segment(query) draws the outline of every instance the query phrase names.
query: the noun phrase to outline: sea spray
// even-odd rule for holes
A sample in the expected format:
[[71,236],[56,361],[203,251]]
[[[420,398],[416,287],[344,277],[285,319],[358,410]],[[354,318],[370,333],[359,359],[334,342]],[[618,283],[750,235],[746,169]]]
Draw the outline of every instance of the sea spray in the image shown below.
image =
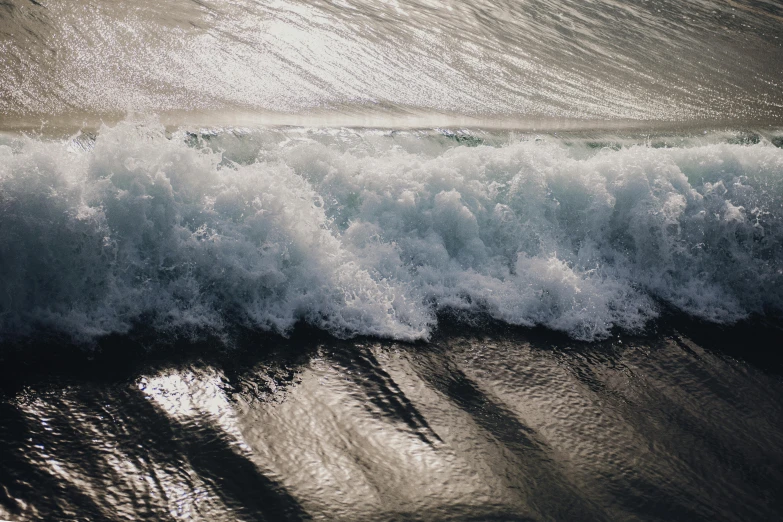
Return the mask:
[[437,312],[455,310],[468,315],[482,313],[511,324],[552,328],[586,341],[608,337],[614,328],[637,332],[658,315],[658,302],[711,322],[730,323],[754,314],[781,315],[783,305],[783,151],[763,140],[758,144],[695,143],[660,149],[645,144],[598,148],[555,138],[454,139],[454,133],[353,130],[270,129],[169,134],[155,121],[130,121],[100,129],[96,136],[58,141],[19,137],[3,141],[0,152],[0,339],[34,337],[40,328],[66,333],[79,343],[126,331],[141,320],[162,331],[210,331],[219,335],[233,324],[285,334],[300,320],[339,336],[370,335],[406,340],[426,339],[436,326]]

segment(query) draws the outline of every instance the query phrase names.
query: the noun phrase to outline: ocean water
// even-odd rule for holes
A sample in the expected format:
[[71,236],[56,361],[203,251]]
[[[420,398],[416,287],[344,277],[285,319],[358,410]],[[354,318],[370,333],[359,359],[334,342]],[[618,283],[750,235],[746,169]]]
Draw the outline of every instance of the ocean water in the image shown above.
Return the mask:
[[[10,520],[380,520],[384,521],[673,520],[779,520],[783,472],[780,374],[717,352],[714,338],[710,350],[679,334],[584,344],[557,338],[544,331],[514,331],[497,324],[488,329],[442,328],[430,342],[415,345],[375,340],[341,341],[301,329],[289,339],[254,338],[246,347],[219,353],[208,343],[195,356],[171,353],[141,362],[144,348],[122,345],[133,357],[85,360],[70,354],[41,371],[42,363],[3,370],[0,433],[0,518]],[[771,336],[767,350],[780,348]]]
[[699,124],[780,125],[783,108],[780,78],[783,10],[776,0],[635,0],[613,1],[550,0],[453,2],[449,0],[232,1],[182,0],[124,2],[89,0],[66,2],[43,0],[4,0],[0,22],[0,105],[4,126],[81,125],[122,118],[127,112],[158,113],[166,123],[231,124],[238,122],[333,125],[396,126],[482,125],[489,127],[590,127],[597,124],[651,127],[662,124]]
[[783,518],[780,348],[783,342],[783,5],[774,0],[551,0],[450,2],[446,0],[228,1],[0,0],[0,520],[769,520]]
[[125,333],[141,322],[172,334],[230,336],[231,329],[242,326],[286,335],[300,321],[342,338],[363,335],[410,341],[428,339],[437,326],[437,313],[455,312],[467,319],[483,314],[512,325],[548,327],[584,341],[608,338],[615,330],[639,334],[667,308],[722,325],[757,316],[775,318],[783,313],[783,149],[772,144],[781,138],[716,133],[698,137],[654,137],[640,143],[618,138],[589,139],[456,131],[403,131],[285,128],[167,133],[161,123],[148,120],[126,122],[63,140],[8,136],[0,144],[1,244],[4,276],[0,285],[0,337],[8,342],[36,336],[41,330],[56,331],[86,344],[108,334]]

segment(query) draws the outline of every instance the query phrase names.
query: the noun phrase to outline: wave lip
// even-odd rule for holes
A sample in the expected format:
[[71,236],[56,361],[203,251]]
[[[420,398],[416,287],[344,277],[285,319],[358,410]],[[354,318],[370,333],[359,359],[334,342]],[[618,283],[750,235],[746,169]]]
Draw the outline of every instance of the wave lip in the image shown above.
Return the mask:
[[606,338],[615,327],[636,332],[658,315],[659,302],[706,320],[729,324],[753,314],[780,315],[783,309],[783,151],[766,142],[751,145],[718,143],[659,148],[643,145],[603,148],[553,138],[485,140],[445,133],[279,129],[168,135],[156,122],[126,121],[112,128],[103,127],[94,139],[47,141],[30,138],[6,138],[0,150],[0,339],[34,337],[39,327],[64,331],[82,343],[110,333],[124,333],[141,320],[162,331],[211,331],[220,335],[236,324],[285,334],[300,320],[340,336],[369,335],[408,340],[428,338],[442,310],[486,314],[510,324],[548,327],[584,340]]

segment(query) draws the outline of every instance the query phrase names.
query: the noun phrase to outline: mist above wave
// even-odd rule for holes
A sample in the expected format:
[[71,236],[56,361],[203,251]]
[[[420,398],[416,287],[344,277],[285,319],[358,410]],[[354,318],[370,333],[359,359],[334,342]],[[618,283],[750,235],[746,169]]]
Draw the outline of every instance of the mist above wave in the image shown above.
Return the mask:
[[657,301],[713,322],[732,322],[753,314],[781,314],[783,307],[783,150],[764,142],[754,145],[720,143],[661,149],[643,145],[595,149],[554,139],[509,138],[486,146],[477,137],[424,133],[289,129],[168,135],[157,122],[127,122],[101,130],[95,138],[52,141],[16,137],[0,140],[0,340],[34,336],[37,328],[60,330],[83,342],[111,332],[125,332],[141,320],[162,331],[211,331],[219,335],[237,324],[285,334],[300,320],[341,336],[363,334],[409,340],[427,338],[436,325],[436,312],[447,310],[486,314],[511,324],[545,326],[588,341],[605,337],[616,327],[635,332],[658,315]]

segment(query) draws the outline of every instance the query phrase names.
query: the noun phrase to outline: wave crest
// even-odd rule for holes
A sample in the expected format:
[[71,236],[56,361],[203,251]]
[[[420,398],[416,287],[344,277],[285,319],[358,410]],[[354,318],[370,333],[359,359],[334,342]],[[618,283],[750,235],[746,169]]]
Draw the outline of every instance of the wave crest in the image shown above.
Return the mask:
[[363,334],[410,340],[429,337],[439,311],[481,312],[511,324],[547,326],[583,340],[606,338],[614,327],[636,332],[658,314],[656,302],[662,301],[692,315],[715,322],[733,322],[752,314],[780,314],[783,309],[783,151],[765,142],[753,146],[723,143],[662,149],[639,145],[595,150],[553,139],[515,139],[496,145],[465,146],[439,134],[292,130],[228,131],[197,136],[180,132],[170,136],[156,123],[126,122],[100,131],[94,140],[43,141],[30,138],[6,140],[0,151],[0,337],[7,339],[33,335],[38,327],[60,329],[82,342],[110,333],[125,332],[141,319],[162,330],[210,330],[219,334],[235,323],[285,334],[301,320],[340,336]]

